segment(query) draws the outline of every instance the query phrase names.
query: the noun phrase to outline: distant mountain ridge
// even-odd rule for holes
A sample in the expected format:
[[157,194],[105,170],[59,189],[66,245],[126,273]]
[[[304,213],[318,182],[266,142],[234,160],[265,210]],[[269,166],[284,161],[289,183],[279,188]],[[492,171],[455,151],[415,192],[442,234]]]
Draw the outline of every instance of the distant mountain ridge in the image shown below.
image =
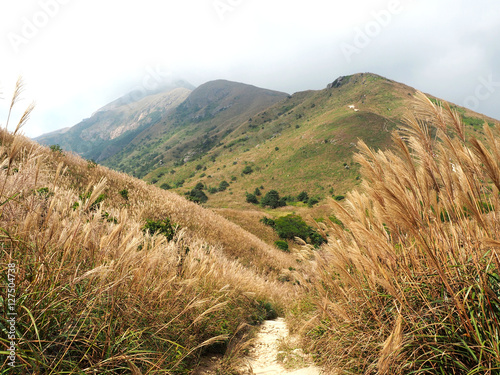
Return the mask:
[[188,87],[193,87],[187,83],[181,81],[173,85],[163,86],[156,90],[149,92],[145,95],[135,95],[128,93],[94,112],[91,117],[83,120],[78,124],[70,128],[66,128],[37,137],[36,141],[45,145],[58,144],[65,150],[72,151],[88,159],[92,159],[101,162],[121,149],[123,145],[128,143],[128,139],[139,133],[147,127],[152,125],[176,107],[187,98],[191,91]]
[[[146,180],[164,188],[172,188],[183,193],[200,183],[213,191],[224,181],[230,185],[228,189],[210,196],[208,204],[217,207],[239,207],[245,203],[245,193],[262,186],[279,190],[283,194],[295,195],[302,190],[320,197],[343,194],[359,183],[359,167],[353,160],[357,142],[361,139],[374,149],[392,148],[391,132],[404,125],[404,117],[414,104],[415,88],[371,73],[360,73],[336,78],[322,90],[313,90],[289,94],[225,80],[217,80],[206,83],[191,91],[186,87],[178,87],[148,96],[138,101],[115,101],[95,112],[93,116],[72,128],[42,136],[38,140],[46,144],[55,144],[112,168]],[[497,121],[458,106],[453,106],[461,114],[469,132],[481,133],[484,121],[492,123]]]

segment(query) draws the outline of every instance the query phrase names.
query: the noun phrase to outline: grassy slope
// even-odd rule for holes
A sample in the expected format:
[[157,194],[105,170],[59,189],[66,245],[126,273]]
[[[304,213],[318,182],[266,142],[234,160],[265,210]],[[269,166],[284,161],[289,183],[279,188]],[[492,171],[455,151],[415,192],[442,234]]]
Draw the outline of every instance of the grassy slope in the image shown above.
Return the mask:
[[[269,315],[272,307],[281,311],[289,299],[301,292],[293,281],[307,279],[308,267],[303,254],[287,254],[270,247],[256,237],[220,216],[173,193],[161,190],[144,182],[86,161],[74,155],[53,152],[21,136],[1,133],[2,147],[0,181],[1,206],[0,225],[5,234],[2,238],[1,274],[7,278],[7,264],[16,263],[17,325],[16,337],[21,338],[16,364],[31,373],[58,373],[85,369],[105,374],[123,373],[125,369],[135,372],[157,369],[186,374],[195,364],[201,348],[223,348],[234,334],[233,344],[240,339],[242,323],[255,323]],[[168,218],[180,226],[174,238],[169,242],[161,235],[149,235],[141,230],[147,218],[156,220]],[[106,198],[93,208],[91,204],[101,193]],[[291,276],[292,282],[280,281],[284,272]],[[8,343],[2,337],[0,344],[3,351]],[[2,315],[0,325],[5,328],[8,324]],[[128,200],[119,192],[128,190]],[[90,199],[81,198],[91,191]],[[2,303],[6,309],[7,300],[2,298]]]

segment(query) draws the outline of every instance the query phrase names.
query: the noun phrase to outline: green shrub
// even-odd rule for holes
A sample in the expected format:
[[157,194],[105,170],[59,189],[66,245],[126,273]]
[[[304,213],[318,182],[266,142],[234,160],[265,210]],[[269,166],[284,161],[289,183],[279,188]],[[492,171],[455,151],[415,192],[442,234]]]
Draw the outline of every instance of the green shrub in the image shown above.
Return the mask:
[[247,166],[243,169],[242,173],[244,174],[248,174],[246,175],[253,173],[253,170],[251,166]]
[[331,215],[330,217],[329,215],[329,220],[333,223],[342,227],[343,230],[345,228],[344,225],[335,215]]
[[257,196],[261,196],[261,192],[259,188],[257,187],[254,192],[254,195]]
[[307,203],[309,199],[308,193],[306,191],[302,191],[297,197],[297,200],[301,202]]
[[208,201],[208,197],[206,195],[202,190],[198,189],[195,188],[185,194],[187,198],[191,201],[198,203],[205,203]]
[[128,190],[126,189],[122,189],[124,190],[119,191],[119,194],[126,200],[128,200],[129,199],[128,194]]
[[172,188],[168,183],[164,183],[160,185],[160,188],[166,190],[170,190]]
[[315,204],[319,203],[319,198],[315,197],[311,197],[311,199],[310,197],[307,203],[309,207],[313,207]]
[[337,201],[341,201],[345,199],[345,196],[341,195],[338,195],[334,196],[334,199]]
[[172,240],[178,227],[178,226],[171,223],[170,219],[166,218],[166,219],[157,221],[148,219],[147,218],[146,223],[142,229],[145,234],[148,230],[151,235],[156,234],[163,234],[170,241]]
[[286,201],[281,199],[279,193],[275,190],[271,190],[261,199],[261,204],[263,207],[268,206],[274,209],[278,207],[286,206]]
[[283,239],[292,239],[295,237],[299,237],[305,241],[309,238],[310,228],[306,223],[299,215],[290,214],[279,218],[275,220],[275,228],[278,235]]
[[246,193],[246,201],[247,203],[258,204],[259,202],[255,194]]
[[265,217],[264,217],[259,221],[261,222],[265,225],[270,226],[274,228],[275,226],[275,221],[272,219]]
[[323,237],[322,235],[321,235],[317,232],[315,230],[311,229],[309,235],[310,243],[316,247],[318,247],[327,242]]
[[63,152],[63,150],[59,144],[53,144],[55,145],[50,145],[49,147],[52,152],[62,154]]
[[286,252],[289,252],[289,247],[287,242],[283,240],[277,240],[279,241],[275,241],[275,245],[277,248]]
[[222,181],[219,185],[218,191],[221,192],[226,190],[230,185],[227,181],[223,180],[225,181]]

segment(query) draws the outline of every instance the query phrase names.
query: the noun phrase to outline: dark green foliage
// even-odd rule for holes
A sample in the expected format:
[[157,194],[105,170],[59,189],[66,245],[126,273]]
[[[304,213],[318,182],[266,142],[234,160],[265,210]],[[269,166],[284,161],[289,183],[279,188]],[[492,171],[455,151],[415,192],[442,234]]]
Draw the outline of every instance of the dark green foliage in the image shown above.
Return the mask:
[[200,189],[194,188],[196,189],[193,189],[189,192],[186,193],[186,197],[190,200],[197,203],[206,203],[208,200],[208,198],[204,192]]
[[268,206],[274,209],[278,207],[281,207],[286,205],[286,201],[281,199],[279,193],[275,190],[271,190],[261,199],[261,204],[263,207]]
[[320,234],[315,231],[316,230],[311,229],[309,234],[310,242],[310,243],[316,247],[318,247],[327,242]]
[[309,199],[309,196],[307,192],[306,191],[302,191],[297,197],[297,200],[301,202],[307,203]]
[[200,164],[199,163],[196,167],[196,169],[197,171],[202,169],[204,167]]
[[275,245],[277,248],[286,252],[289,252],[289,247],[287,242],[283,240],[277,240],[279,241],[275,241]]
[[305,241],[306,241],[318,248],[323,243],[327,242],[324,238],[306,223],[300,216],[291,214],[286,216],[276,219],[274,228],[279,236],[283,239],[292,239],[298,237]]
[[183,186],[185,182],[185,180],[180,180],[176,182],[175,181],[174,186],[176,188],[178,188]]
[[261,192],[259,188],[257,187],[254,192],[254,195],[257,196],[261,196]]
[[214,187],[210,187],[209,186],[208,191],[210,194],[214,194],[218,192],[218,189]]
[[309,207],[313,207],[315,204],[319,203],[319,198],[315,197],[311,197],[310,199],[309,197],[308,203],[307,201]]
[[122,189],[124,190],[119,191],[119,194],[126,200],[128,200],[129,199],[128,194],[128,190],[126,189]]
[[173,239],[175,232],[178,226],[171,223],[170,219],[166,218],[167,219],[155,221],[147,218],[146,223],[142,229],[145,234],[148,230],[151,235],[156,234],[164,234],[170,242]]
[[220,191],[221,192],[226,190],[230,185],[227,181],[223,180],[225,181],[222,181],[219,185],[218,191]]
[[264,217],[259,221],[268,226],[270,226],[274,228],[275,226],[275,221],[272,219],[265,217]]
[[250,320],[250,324],[254,325],[261,324],[265,320],[272,320],[277,318],[278,314],[274,308],[271,303],[264,301],[257,301],[256,312],[253,313]]
[[334,199],[337,201],[341,201],[345,199],[345,196],[341,195],[338,195],[334,196]]
[[63,151],[59,144],[57,144],[53,145],[49,146],[49,147],[52,152],[62,154],[63,152]]
[[242,173],[244,174],[248,174],[246,175],[253,173],[253,170],[251,166],[247,166],[243,169]]
[[168,183],[164,183],[160,185],[160,188],[166,190],[170,190],[172,188]]
[[311,229],[301,217],[297,215],[290,214],[286,216],[279,218],[275,220],[275,228],[277,233],[281,238],[286,239],[292,239],[297,236],[307,242]]
[[279,151],[279,147],[275,147],[275,151]]
[[255,194],[246,193],[246,202],[254,204],[258,204],[259,202]]
[[197,184],[194,189],[199,190],[204,190],[205,188],[204,184],[200,182],[198,183]]

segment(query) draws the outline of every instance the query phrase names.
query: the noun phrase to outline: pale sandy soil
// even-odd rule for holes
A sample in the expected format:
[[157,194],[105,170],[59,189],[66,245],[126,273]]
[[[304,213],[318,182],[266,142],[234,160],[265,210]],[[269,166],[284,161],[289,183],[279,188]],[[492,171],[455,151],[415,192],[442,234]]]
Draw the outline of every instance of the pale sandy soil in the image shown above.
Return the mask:
[[[289,337],[289,332],[286,324],[283,318],[265,321],[262,325],[259,332],[250,347],[248,356],[244,359],[245,364],[238,372],[243,375],[320,375],[321,372],[319,368],[311,364],[311,359],[300,350],[294,339]],[[213,375],[217,372],[207,363],[194,374],[201,375]]]

